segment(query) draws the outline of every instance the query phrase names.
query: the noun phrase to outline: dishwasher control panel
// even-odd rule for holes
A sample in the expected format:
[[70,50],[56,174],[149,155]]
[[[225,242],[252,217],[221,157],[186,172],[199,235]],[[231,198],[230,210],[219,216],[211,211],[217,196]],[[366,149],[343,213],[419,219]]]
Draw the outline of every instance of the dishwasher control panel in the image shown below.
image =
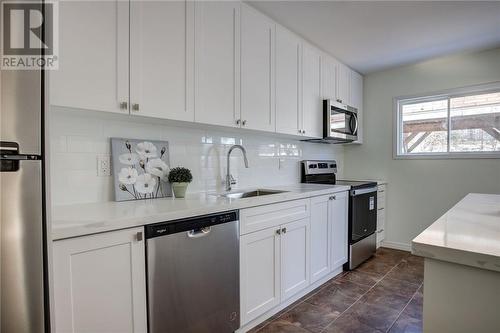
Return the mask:
[[146,226],[146,239],[167,235],[184,231],[195,230],[200,230],[207,227],[234,221],[238,221],[239,217],[239,211],[230,211],[227,212],[212,214],[177,220],[159,223]]

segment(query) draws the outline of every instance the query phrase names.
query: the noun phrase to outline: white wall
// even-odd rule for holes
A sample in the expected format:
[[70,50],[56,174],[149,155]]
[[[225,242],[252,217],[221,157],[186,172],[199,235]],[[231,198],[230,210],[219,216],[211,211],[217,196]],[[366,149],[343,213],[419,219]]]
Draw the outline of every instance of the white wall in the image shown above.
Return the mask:
[[344,175],[348,178],[369,178],[384,179],[389,182],[387,204],[386,240],[394,245],[400,244],[409,245],[410,241],[469,192],[492,193],[500,193],[500,159],[469,159],[415,160],[393,160],[393,98],[398,96],[418,94],[490,82],[500,81],[500,49],[447,57],[367,75],[364,82],[364,144],[359,146],[350,146],[345,149],[345,170]]
[[113,201],[114,197],[112,185],[112,177],[97,177],[97,156],[101,154],[110,154],[110,137],[162,140],[169,140],[171,167],[182,166],[191,169],[194,179],[187,192],[223,190],[222,182],[225,176],[227,149],[233,144],[242,144],[247,150],[249,169],[244,168],[241,152],[237,150],[232,153],[231,166],[233,176],[237,179],[238,183],[234,188],[240,187],[288,185],[300,182],[299,163],[301,159],[337,159],[341,173],[344,147],[338,146],[303,142],[267,134],[246,131],[215,129],[204,125],[198,128],[188,127],[159,120],[79,110],[52,108],[50,112],[50,172],[52,205],[59,205],[90,202]]

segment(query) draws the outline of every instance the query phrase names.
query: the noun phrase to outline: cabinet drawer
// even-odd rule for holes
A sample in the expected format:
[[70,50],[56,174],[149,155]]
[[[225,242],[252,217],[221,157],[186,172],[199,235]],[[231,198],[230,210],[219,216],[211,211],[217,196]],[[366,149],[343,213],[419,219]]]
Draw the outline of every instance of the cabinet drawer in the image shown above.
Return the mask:
[[385,230],[383,229],[379,230],[378,229],[376,236],[376,241],[378,245],[385,239]]
[[385,224],[385,211],[383,210],[377,212],[377,230],[384,228]]
[[310,199],[303,199],[274,204],[255,207],[240,210],[240,235],[276,226],[305,218],[310,216]]
[[385,208],[386,203],[386,199],[385,195],[380,195],[380,193],[378,193],[377,196],[377,208]]

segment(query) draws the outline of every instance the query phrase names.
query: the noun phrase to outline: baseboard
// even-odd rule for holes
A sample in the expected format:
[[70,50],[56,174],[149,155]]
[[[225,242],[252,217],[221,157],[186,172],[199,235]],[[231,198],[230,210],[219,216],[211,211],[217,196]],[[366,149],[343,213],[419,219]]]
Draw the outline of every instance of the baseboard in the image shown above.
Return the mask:
[[400,250],[411,252],[411,245],[406,243],[393,242],[384,240],[381,242],[381,246],[383,247]]

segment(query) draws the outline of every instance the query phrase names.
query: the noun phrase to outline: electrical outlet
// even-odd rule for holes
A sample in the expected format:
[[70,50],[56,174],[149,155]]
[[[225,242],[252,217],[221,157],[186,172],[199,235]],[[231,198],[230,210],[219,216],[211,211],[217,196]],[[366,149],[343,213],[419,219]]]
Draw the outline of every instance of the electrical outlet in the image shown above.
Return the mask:
[[97,158],[97,175],[103,177],[107,176],[111,176],[111,168],[110,155],[98,155]]

